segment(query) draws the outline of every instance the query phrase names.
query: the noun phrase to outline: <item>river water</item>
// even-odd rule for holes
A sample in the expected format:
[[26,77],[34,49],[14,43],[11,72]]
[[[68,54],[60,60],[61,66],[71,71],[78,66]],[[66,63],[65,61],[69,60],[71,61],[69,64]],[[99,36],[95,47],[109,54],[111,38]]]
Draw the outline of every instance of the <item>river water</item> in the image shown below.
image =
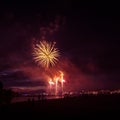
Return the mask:
[[56,99],[63,98],[63,96],[45,96],[41,98],[38,96],[32,96],[34,97],[30,96],[31,97],[27,96],[22,96],[18,97],[14,97],[11,102],[14,103],[18,102],[31,101],[29,100],[33,101],[32,100],[36,101],[44,99]]

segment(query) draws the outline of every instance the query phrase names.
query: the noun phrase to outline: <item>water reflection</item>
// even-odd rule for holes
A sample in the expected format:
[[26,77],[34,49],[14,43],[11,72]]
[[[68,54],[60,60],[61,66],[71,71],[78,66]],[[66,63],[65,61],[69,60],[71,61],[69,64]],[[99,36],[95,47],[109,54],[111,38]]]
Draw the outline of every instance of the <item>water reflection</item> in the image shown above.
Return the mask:
[[54,96],[24,96],[14,97],[11,102],[14,103],[19,102],[30,101],[28,100],[32,101],[34,98],[34,101],[37,101],[45,99],[56,99],[63,98],[63,96],[58,96],[52,95]]

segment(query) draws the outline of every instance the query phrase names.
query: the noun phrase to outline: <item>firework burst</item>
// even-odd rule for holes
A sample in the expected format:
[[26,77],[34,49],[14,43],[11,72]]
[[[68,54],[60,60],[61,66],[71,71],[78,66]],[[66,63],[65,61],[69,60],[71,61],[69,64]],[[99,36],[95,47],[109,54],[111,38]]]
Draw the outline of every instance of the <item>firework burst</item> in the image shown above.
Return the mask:
[[50,66],[54,66],[57,62],[60,55],[58,50],[59,49],[55,48],[55,42],[51,43],[53,42],[41,41],[40,42],[40,43],[35,45],[33,49],[33,54],[35,62],[39,63],[37,64],[40,65],[45,68],[49,68]]

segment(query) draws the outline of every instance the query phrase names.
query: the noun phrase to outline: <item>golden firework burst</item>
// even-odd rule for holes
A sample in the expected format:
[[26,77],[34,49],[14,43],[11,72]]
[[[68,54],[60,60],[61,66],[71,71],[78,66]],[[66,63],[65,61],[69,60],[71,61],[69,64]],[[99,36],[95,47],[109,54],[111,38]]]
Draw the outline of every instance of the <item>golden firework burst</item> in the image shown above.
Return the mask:
[[37,62],[39,66],[40,64],[42,67],[49,68],[50,66],[54,66],[58,60],[59,56],[60,56],[59,51],[56,47],[55,49],[55,45],[56,43],[55,42],[51,43],[53,42],[48,42],[44,40],[45,41],[40,41],[40,43],[35,45],[33,49],[33,54],[35,62]]

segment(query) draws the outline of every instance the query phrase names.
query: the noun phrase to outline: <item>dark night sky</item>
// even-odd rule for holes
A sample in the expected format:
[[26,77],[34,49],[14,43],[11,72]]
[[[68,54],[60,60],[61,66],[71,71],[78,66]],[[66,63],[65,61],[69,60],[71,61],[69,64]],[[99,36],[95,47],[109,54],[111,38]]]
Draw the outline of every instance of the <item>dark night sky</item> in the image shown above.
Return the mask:
[[[28,3],[30,4],[1,4],[0,9],[0,56],[1,54],[0,61],[0,78],[5,86],[24,86],[22,85],[28,86],[32,84],[32,86],[38,85],[38,81],[34,82],[29,81],[29,77],[24,74],[20,75],[15,75],[16,71],[19,73],[20,66],[23,66],[27,64],[27,69],[30,63],[30,67],[34,64],[31,56],[31,46],[33,38],[39,38],[41,33],[40,32],[40,28],[44,26],[45,27],[50,26],[50,23],[54,23],[57,15],[61,22],[57,25],[59,26],[58,30],[54,32],[54,34],[48,36],[51,40],[55,40],[61,52],[62,56],[67,58],[85,75],[94,75],[96,80],[97,80],[96,84],[92,86],[88,86],[88,88],[92,88],[93,86],[96,88],[113,88],[120,88],[120,78],[119,74],[120,64],[120,55],[119,53],[120,49],[119,45],[120,33],[120,20],[119,7],[117,4],[109,3],[83,3],[67,0],[65,1],[56,1],[47,2],[45,1],[38,4]],[[85,85],[82,86],[82,88],[87,88],[87,85],[85,81]],[[43,83],[39,82],[40,85],[43,85]],[[101,81],[96,79],[102,79]],[[20,79],[21,83],[18,82]],[[13,75],[13,77],[8,77]]]

